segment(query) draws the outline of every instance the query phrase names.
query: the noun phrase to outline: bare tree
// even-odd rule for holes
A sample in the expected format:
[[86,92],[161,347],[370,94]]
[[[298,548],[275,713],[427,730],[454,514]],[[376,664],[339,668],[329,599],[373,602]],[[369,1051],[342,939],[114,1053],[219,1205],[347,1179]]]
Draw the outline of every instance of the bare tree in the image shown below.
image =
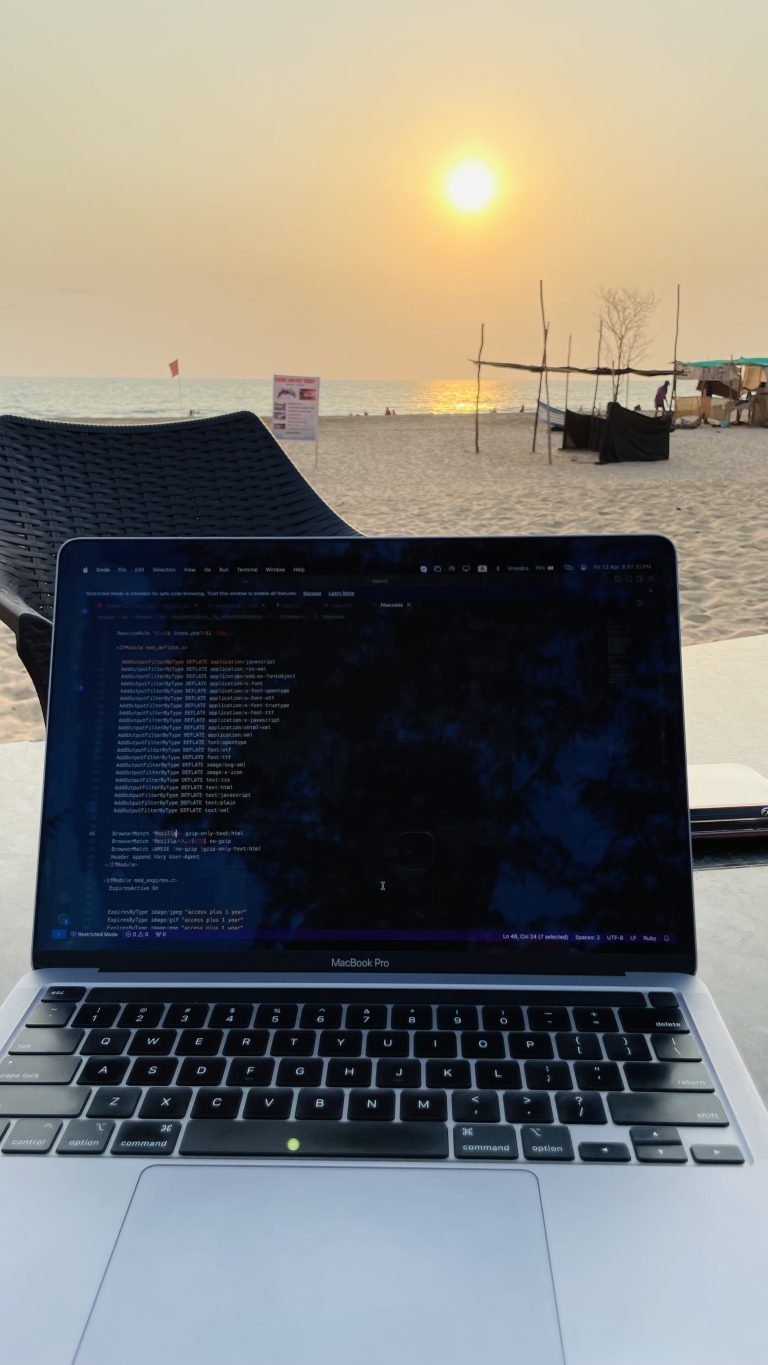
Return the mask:
[[[604,337],[606,341],[611,368],[617,372],[638,362],[645,354],[651,339],[648,330],[654,313],[660,301],[653,291],[644,292],[634,287],[622,286],[618,287],[604,287],[598,291],[600,306],[599,318],[602,323]],[[621,378],[616,372],[613,376],[613,400],[617,401]]]

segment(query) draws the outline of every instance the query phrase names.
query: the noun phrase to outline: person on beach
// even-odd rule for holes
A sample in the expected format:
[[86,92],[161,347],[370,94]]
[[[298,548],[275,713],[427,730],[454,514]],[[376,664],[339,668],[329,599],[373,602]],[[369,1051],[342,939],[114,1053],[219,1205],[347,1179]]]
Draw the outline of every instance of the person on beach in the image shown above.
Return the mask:
[[655,397],[655,403],[654,416],[658,415],[660,410],[662,416],[666,410],[667,391],[669,388],[669,381],[667,380],[657,390]]

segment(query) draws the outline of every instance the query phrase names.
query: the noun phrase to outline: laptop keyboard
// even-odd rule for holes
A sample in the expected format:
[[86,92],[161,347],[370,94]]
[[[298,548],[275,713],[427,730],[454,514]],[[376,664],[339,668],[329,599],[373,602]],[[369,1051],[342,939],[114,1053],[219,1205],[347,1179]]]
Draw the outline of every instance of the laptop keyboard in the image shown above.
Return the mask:
[[421,990],[351,999],[349,994],[275,991],[80,987],[53,985],[34,1004],[0,1063],[0,1138],[3,1154],[211,1157],[297,1157],[666,1164],[741,1164],[745,1157],[727,1133],[729,1118],[675,995],[667,992],[565,991],[452,994],[449,1000]]

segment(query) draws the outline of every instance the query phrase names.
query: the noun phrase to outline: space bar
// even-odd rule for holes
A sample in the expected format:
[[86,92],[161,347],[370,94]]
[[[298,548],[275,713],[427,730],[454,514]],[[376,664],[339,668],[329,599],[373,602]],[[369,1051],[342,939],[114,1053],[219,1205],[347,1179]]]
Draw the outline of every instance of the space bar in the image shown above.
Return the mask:
[[297,1122],[270,1120],[192,1120],[187,1124],[179,1151],[183,1156],[262,1156],[416,1159],[441,1159],[449,1156],[447,1126],[438,1123],[305,1121]]

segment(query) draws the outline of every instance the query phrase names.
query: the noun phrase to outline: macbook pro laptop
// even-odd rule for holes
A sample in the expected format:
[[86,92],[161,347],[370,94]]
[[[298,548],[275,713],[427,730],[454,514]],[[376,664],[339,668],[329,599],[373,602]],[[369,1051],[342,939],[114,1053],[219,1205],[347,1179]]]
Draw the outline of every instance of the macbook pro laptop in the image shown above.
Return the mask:
[[768,1116],[696,968],[674,548],[661,537],[87,540],[69,541],[59,558],[33,964],[0,1011],[0,1359],[10,1365],[300,1365],[417,1365],[492,1360],[511,1365],[750,1365],[767,1360]]

